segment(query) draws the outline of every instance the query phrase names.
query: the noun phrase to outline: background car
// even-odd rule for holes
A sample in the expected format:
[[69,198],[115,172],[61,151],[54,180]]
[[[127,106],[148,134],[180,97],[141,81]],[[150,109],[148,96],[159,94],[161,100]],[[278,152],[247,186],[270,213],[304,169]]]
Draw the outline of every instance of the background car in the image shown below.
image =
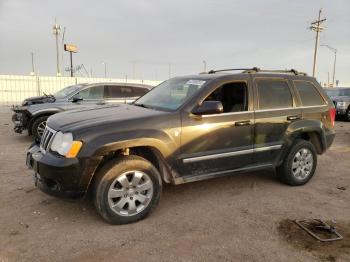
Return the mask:
[[346,121],[350,121],[350,88],[333,88],[331,89],[325,89],[326,92],[332,100],[336,108],[336,113],[337,117],[345,117]]
[[26,129],[28,130],[28,134],[33,136],[35,140],[39,141],[43,133],[46,126],[46,122],[48,117],[56,113],[68,110],[97,106],[102,106],[106,104],[121,103],[128,103],[132,102],[139,97],[147,93],[152,87],[147,85],[139,84],[113,83],[110,82],[106,83],[80,84],[66,87],[53,95],[47,95],[25,99],[20,106],[15,106],[11,109],[15,112],[12,118],[15,125],[13,130],[18,133],[22,133]]

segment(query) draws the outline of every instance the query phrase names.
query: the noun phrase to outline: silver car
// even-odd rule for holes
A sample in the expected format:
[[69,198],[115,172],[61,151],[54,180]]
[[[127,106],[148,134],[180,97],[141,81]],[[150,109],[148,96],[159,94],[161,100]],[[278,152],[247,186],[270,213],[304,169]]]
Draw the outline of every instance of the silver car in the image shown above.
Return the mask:
[[12,117],[14,124],[14,132],[21,133],[26,129],[28,130],[28,134],[33,136],[36,141],[40,141],[40,139],[46,126],[47,118],[52,115],[63,111],[91,107],[102,106],[107,104],[130,103],[147,93],[152,87],[147,85],[139,84],[115,83],[110,82],[106,83],[78,84],[77,85],[69,86],[52,95],[43,94],[45,96],[32,97],[24,100],[20,106],[13,106],[14,115]]

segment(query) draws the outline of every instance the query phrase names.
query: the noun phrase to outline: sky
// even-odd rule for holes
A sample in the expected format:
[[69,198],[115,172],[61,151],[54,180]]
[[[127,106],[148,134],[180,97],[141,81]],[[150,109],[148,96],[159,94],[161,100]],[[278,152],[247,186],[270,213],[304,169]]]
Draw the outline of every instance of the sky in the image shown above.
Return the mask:
[[[326,44],[338,49],[337,57],[336,78],[340,84],[350,83],[350,0],[296,0],[292,1],[284,0],[175,0],[102,0],[98,1],[82,0],[62,0],[58,1],[46,0],[0,0],[0,74],[19,74],[28,75],[31,70],[31,52],[34,53],[35,68],[39,75],[56,75],[56,44],[52,29],[55,18],[62,27],[66,27],[65,42],[78,45],[78,52],[72,56],[74,65],[82,65],[95,77],[104,77],[104,62],[108,77],[117,78],[131,78],[155,80],[161,80],[180,75],[194,74],[204,71],[204,60],[208,69],[215,69],[256,66],[268,69],[286,69],[292,68],[312,74],[313,55],[315,42],[315,32],[309,30],[310,23],[316,19],[320,8],[323,8],[323,15],[326,19],[325,29],[320,36],[320,44]],[[319,81],[327,82],[328,71],[332,80],[334,54],[328,48],[319,46],[316,76]],[[64,51],[63,68],[69,67],[69,54]]]

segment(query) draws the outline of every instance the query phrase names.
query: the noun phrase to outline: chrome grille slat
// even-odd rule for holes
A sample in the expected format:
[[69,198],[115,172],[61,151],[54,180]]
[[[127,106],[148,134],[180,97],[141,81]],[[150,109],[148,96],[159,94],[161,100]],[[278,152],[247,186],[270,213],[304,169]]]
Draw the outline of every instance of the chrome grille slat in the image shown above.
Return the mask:
[[56,133],[56,131],[52,129],[47,126],[46,127],[43,134],[41,138],[40,146],[40,150],[45,153],[49,148],[51,145],[51,143]]

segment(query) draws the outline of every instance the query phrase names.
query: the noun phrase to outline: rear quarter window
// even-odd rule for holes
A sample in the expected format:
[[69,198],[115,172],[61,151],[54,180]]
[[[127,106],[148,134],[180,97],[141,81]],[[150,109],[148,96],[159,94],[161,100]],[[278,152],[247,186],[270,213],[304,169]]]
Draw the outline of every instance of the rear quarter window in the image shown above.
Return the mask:
[[307,106],[324,105],[325,103],[324,99],[322,98],[320,94],[317,90],[313,83],[305,81],[293,81],[300,98],[303,106]]

